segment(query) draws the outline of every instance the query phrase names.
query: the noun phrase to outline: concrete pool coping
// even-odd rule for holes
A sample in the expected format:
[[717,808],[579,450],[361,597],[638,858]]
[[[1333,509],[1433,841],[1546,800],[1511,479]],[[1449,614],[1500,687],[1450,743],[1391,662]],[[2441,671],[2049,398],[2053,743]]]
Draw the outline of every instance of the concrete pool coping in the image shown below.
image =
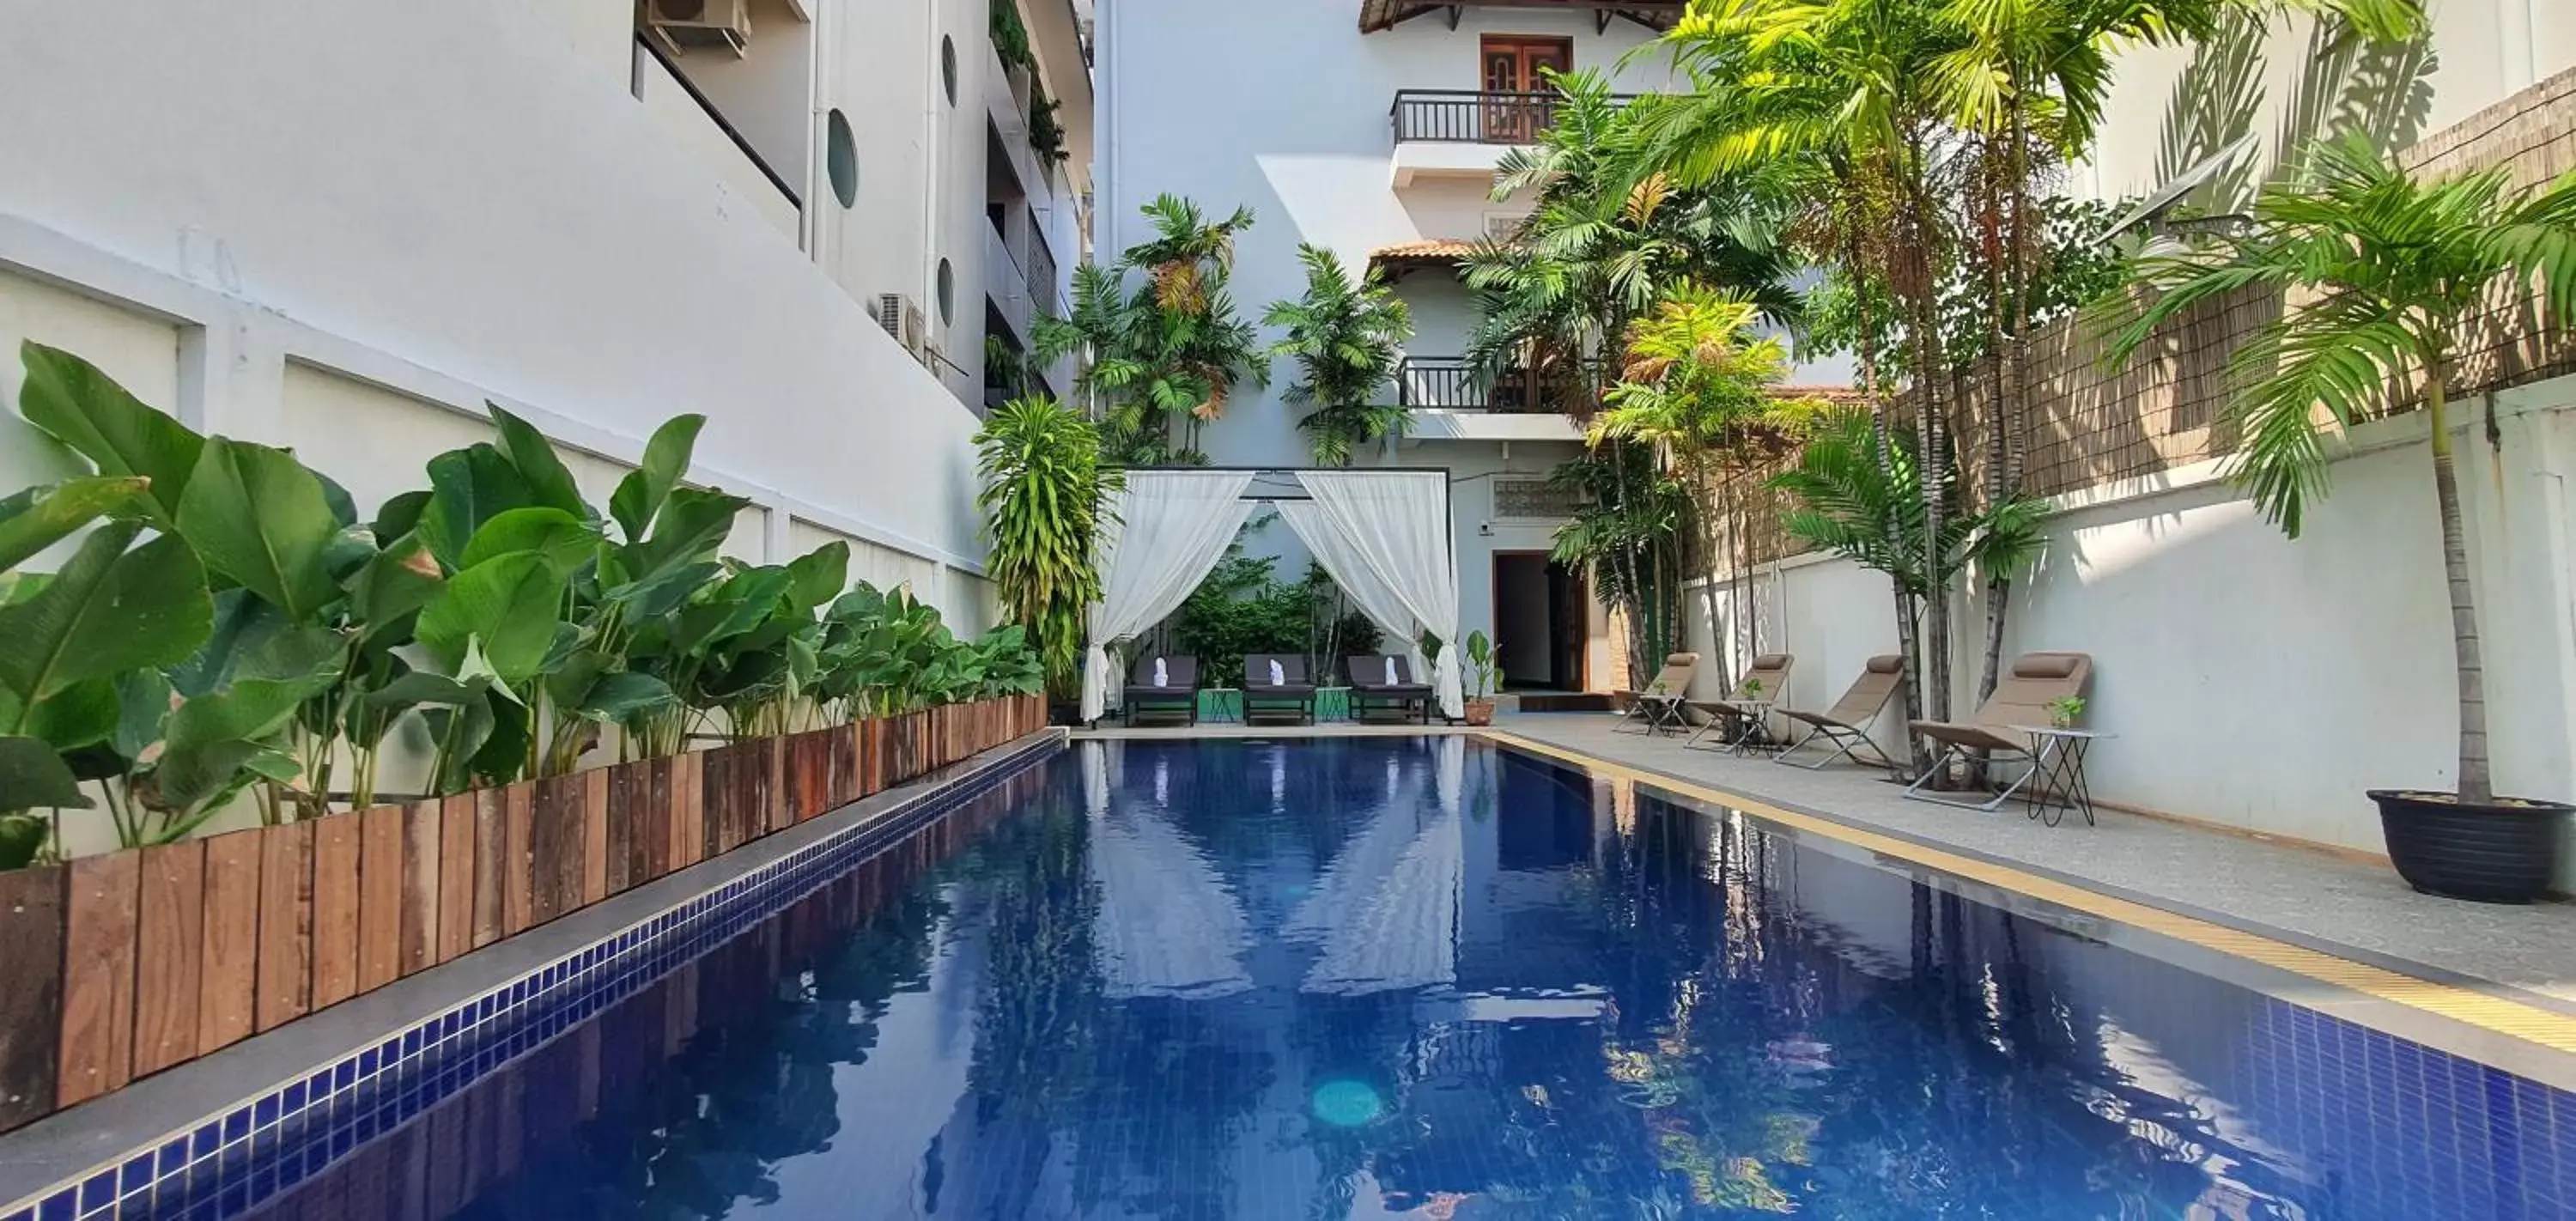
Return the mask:
[[1023,765],[1063,747],[1064,731],[1048,728],[596,903],[471,954],[370,992],[0,1136],[0,1216],[12,1216],[68,1184],[170,1139],[324,1065],[380,1043],[431,1015],[485,995],[750,876],[817,844],[845,837],[862,838],[902,826],[907,816],[961,786]]

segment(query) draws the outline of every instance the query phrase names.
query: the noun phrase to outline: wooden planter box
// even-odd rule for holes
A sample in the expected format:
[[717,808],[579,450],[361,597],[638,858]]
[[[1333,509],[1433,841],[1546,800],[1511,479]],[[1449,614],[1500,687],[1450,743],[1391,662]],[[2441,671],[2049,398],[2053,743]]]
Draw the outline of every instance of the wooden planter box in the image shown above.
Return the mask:
[[1009,697],[606,767],[584,772],[78,859],[63,865],[0,873],[0,1131],[5,1131],[441,963],[1044,727],[1043,699]]

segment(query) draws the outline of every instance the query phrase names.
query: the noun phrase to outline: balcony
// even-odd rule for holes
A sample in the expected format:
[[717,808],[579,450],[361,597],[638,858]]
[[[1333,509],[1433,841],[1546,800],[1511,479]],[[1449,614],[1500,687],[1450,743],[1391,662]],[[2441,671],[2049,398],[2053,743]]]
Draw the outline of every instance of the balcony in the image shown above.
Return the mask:
[[[1553,92],[1498,92],[1412,89],[1397,91],[1390,112],[1394,144],[1393,177],[1396,188],[1408,186],[1417,178],[1491,178],[1507,148],[1532,144],[1551,127],[1562,96]],[[1613,100],[1624,103],[1634,95],[1617,95]]]
[[1397,404],[1413,413],[1411,435],[1418,440],[1580,441],[1582,432],[1575,418],[1591,412],[1595,366],[1591,362],[1554,366],[1544,371],[1510,370],[1488,382],[1468,359],[1452,356],[1408,356],[1396,372]]

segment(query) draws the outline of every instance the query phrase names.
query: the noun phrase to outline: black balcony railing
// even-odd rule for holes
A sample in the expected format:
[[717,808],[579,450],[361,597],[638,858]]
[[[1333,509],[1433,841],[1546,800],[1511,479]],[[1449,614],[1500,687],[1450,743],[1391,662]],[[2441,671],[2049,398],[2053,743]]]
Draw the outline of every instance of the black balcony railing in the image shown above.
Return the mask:
[[[1504,144],[1530,144],[1553,125],[1556,109],[1566,103],[1562,95],[1552,92],[1491,92],[1448,90],[1401,90],[1396,93],[1391,112],[1395,141]],[[1616,95],[1613,100],[1625,104],[1633,95]]]
[[1536,371],[1524,368],[1508,369],[1488,379],[1465,357],[1421,356],[1403,359],[1397,370],[1398,405],[1407,408],[1440,409],[1517,413],[1586,414],[1596,405],[1598,390],[1598,362],[1561,362]]

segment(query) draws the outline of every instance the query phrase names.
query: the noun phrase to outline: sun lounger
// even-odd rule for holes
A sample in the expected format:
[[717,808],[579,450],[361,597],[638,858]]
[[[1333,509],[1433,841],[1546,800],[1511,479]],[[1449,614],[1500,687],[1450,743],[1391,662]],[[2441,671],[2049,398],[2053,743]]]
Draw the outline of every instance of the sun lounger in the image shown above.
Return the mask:
[[[1244,722],[1249,725],[1259,716],[1294,716],[1306,724],[1313,724],[1316,687],[1308,680],[1305,658],[1300,655],[1246,655],[1244,662]],[[1278,681],[1273,681],[1273,662],[1277,665]]]
[[[1811,745],[1833,747],[1813,762],[1798,762],[1791,765],[1816,770],[1845,758],[1877,764],[1894,773],[1902,771],[1871,736],[1870,729],[1890,701],[1904,688],[1903,661],[1898,654],[1869,657],[1859,677],[1832,706],[1821,712],[1774,707],[1778,714],[1805,727],[1772,761],[1790,764],[1792,755]],[[1875,758],[1862,759],[1863,750]]]
[[[1127,724],[1134,725],[1147,716],[1171,718],[1179,723],[1197,724],[1198,682],[1197,658],[1189,656],[1164,656],[1140,655],[1137,659],[1129,683],[1122,692]],[[1158,682],[1157,662],[1162,666]]]
[[1392,714],[1392,719],[1400,722],[1409,716],[1427,725],[1433,690],[1430,685],[1416,681],[1408,658],[1396,655],[1353,655],[1344,660],[1351,691],[1351,708],[1354,719],[1363,721]]
[[[2082,694],[2090,676],[2090,655],[2070,652],[2033,652],[2015,659],[2009,673],[1971,719],[1965,722],[1913,721],[1910,728],[1942,745],[1930,767],[1905,790],[1908,797],[1979,810],[1994,810],[2019,792],[2037,772],[2035,746],[2031,736],[2014,726],[2047,726],[2050,722],[2049,704]],[[1988,801],[1976,802],[1925,792],[1924,787],[1945,772],[1953,760],[1972,756],[2023,763],[2020,775]]]
[[1701,657],[1695,652],[1676,652],[1668,656],[1656,679],[1643,691],[1620,690],[1613,694],[1626,706],[1622,730],[1635,723],[1634,732],[1651,733],[1684,727],[1683,714],[1689,686]]
[[1768,743],[1767,713],[1785,696],[1794,658],[1791,654],[1773,653],[1758,655],[1731,696],[1715,701],[1688,701],[1688,706],[1705,714],[1708,719],[1684,746],[1693,746],[1715,734],[1719,746],[1740,752]]

